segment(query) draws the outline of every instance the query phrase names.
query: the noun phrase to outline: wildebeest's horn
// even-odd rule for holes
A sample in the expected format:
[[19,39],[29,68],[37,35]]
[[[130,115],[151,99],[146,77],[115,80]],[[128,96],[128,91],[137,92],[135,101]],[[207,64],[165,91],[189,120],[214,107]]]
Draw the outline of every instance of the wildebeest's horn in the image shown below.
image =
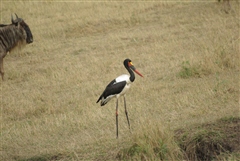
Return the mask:
[[17,20],[18,18],[18,17],[16,13],[15,13]]
[[11,14],[11,19],[12,23],[14,23],[13,16]]

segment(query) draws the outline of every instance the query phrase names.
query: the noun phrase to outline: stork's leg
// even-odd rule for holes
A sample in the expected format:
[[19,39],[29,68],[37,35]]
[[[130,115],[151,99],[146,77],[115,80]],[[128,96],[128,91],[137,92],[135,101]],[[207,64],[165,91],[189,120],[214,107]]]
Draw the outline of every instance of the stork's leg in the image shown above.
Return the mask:
[[116,136],[118,139],[118,99],[117,97],[116,104]]
[[126,106],[126,100],[124,95],[124,104],[126,117],[128,122],[129,128],[130,130],[130,122],[128,116],[128,112]]

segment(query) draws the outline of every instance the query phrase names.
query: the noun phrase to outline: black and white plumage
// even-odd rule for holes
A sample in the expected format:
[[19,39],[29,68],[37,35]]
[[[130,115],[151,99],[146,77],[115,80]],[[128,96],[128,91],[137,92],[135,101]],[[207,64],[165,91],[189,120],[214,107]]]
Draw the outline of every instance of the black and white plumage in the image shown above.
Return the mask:
[[106,87],[104,91],[99,98],[96,103],[97,103],[100,101],[101,106],[103,106],[109,102],[112,98],[116,97],[116,122],[117,138],[118,136],[118,98],[123,95],[124,99],[125,112],[130,130],[130,124],[126,107],[126,103],[125,94],[129,89],[132,83],[134,82],[135,78],[134,72],[135,72],[142,77],[143,77],[141,73],[139,73],[133,65],[131,60],[129,59],[125,59],[123,63],[125,67],[128,71],[130,75],[130,76],[126,74],[121,75],[115,79],[110,82]]

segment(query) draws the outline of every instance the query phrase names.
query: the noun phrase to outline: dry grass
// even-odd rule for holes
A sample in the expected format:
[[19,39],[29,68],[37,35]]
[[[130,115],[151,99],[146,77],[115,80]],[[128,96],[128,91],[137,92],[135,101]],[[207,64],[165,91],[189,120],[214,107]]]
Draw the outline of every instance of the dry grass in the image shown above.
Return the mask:
[[[173,139],[175,129],[188,127],[197,123],[201,124],[228,116],[239,116],[239,5],[233,1],[231,5],[233,10],[228,14],[222,11],[220,3],[214,2],[136,2],[107,1],[95,2],[71,2],[33,1],[29,2],[19,1],[6,2],[1,0],[1,23],[10,23],[10,14],[15,12],[27,22],[31,29],[34,37],[34,43],[27,46],[21,53],[11,53],[7,55],[4,61],[6,81],[0,82],[1,112],[1,138],[0,155],[2,160],[95,160],[116,160],[126,148],[136,145],[143,147],[149,143],[150,147],[162,146],[170,149],[159,157],[151,149],[138,156],[133,156],[132,160],[140,158],[148,160],[167,159],[180,160],[182,156],[181,152]],[[129,131],[122,107],[119,113],[119,140],[115,139],[115,101],[111,101],[107,106],[101,107],[95,103],[107,83],[117,76],[126,72],[122,64],[123,60],[127,57],[131,59],[136,67],[146,77],[142,78],[137,77],[127,97],[130,121],[132,126],[132,135]],[[124,105],[121,100],[120,107]]]

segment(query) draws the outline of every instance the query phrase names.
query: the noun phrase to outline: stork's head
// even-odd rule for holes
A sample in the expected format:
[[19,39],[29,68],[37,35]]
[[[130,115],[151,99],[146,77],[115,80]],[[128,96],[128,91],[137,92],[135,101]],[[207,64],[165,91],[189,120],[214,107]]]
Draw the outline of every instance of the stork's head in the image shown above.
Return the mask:
[[140,76],[143,77],[143,75],[138,71],[136,69],[133,64],[131,60],[127,58],[128,59],[125,59],[123,63],[126,68],[130,68],[132,70]]

